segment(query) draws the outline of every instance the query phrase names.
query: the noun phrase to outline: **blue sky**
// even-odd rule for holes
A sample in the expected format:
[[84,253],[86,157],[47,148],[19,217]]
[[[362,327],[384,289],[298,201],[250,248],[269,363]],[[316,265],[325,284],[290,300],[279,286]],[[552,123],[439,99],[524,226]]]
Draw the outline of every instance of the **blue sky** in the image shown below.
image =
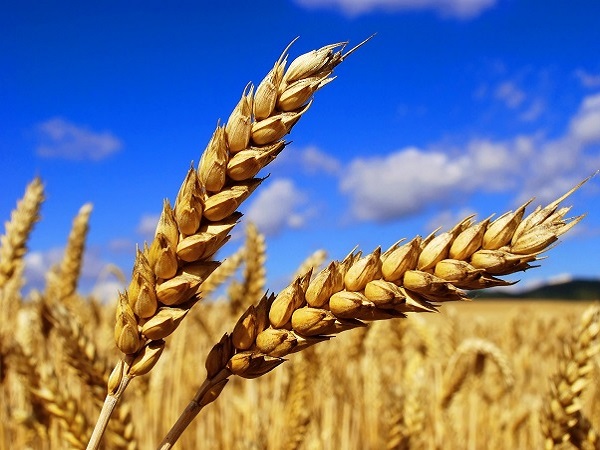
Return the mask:
[[[254,220],[267,236],[269,288],[278,290],[303,259],[317,249],[326,249],[331,258],[341,258],[357,245],[365,251],[452,224],[475,211],[482,218],[509,210],[532,196],[548,201],[600,168],[600,3],[595,0],[568,2],[560,0],[305,0],[205,2],[41,2],[24,0],[0,5],[0,177],[4,191],[0,199],[0,218],[6,221],[29,180],[39,174],[48,191],[41,218],[29,243],[28,278],[32,285],[41,286],[43,271],[61,255],[74,215],[86,201],[94,204],[83,282],[84,291],[92,286],[115,289],[99,275],[108,263],[117,264],[129,275],[136,245],[150,237],[164,198],[174,198],[192,160],[197,162],[219,119],[226,120],[248,81],[259,82],[292,38],[300,37],[290,51],[292,57],[326,44],[348,40],[352,46],[374,33],[378,35],[336,69],[337,79],[318,92],[312,106],[288,137],[293,142],[266,171],[270,176],[244,205],[245,220]],[[588,213],[586,219],[550,253],[541,268],[513,276],[525,285],[568,277],[600,277],[600,179],[597,175],[569,200],[575,214]],[[234,252],[242,242],[242,226],[220,256]]]

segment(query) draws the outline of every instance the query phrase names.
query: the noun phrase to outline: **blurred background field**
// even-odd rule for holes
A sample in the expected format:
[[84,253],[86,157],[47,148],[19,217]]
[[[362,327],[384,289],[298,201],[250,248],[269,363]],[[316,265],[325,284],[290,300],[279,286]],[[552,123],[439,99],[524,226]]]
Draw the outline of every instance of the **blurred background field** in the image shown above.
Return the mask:
[[[217,401],[205,409],[183,436],[178,448],[233,449],[478,449],[544,449],[544,435],[541,428],[543,408],[550,402],[550,379],[557,371],[562,352],[579,325],[581,314],[594,302],[550,301],[498,301],[486,300],[443,305],[439,314],[409,314],[409,318],[371,323],[370,327],[352,330],[301,353],[291,355],[287,363],[256,381],[234,378]],[[15,333],[16,342],[33,350],[34,367],[16,353],[4,354],[2,369],[3,392],[0,410],[0,448],[64,449],[68,430],[87,434],[99,408],[93,400],[97,388],[67,362],[69,344],[44,318],[43,308],[29,302],[20,313],[19,322],[29,320],[28,326]],[[125,443],[107,434],[106,448],[154,448],[186,405],[204,377],[203,361],[209,349],[236,320],[230,303],[219,301],[197,305],[172,337],[158,366],[147,376],[135,380],[122,405],[119,417],[128,437]],[[83,300],[72,304],[85,324],[88,354],[93,346],[96,364],[117,362],[112,339],[112,309]],[[600,387],[594,381],[582,396],[583,411],[597,429],[600,424]],[[22,371],[33,370],[44,381],[50,372],[58,374],[40,395],[31,394],[31,375]],[[599,360],[593,359],[591,378],[597,380],[600,375]],[[47,406],[63,411],[65,422],[47,412]]]

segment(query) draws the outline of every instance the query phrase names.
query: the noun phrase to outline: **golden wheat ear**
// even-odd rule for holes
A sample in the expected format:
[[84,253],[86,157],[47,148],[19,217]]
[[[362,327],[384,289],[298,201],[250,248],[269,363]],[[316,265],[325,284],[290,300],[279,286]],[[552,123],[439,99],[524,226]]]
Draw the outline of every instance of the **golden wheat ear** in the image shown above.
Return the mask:
[[[337,334],[364,325],[365,321],[383,320],[406,317],[407,312],[432,312],[445,302],[467,299],[464,291],[508,284],[500,277],[526,269],[563,234],[577,224],[583,217],[565,218],[569,208],[559,207],[561,202],[581,186],[585,180],[557,200],[524,216],[528,202],[492,222],[488,219],[475,224],[472,216],[463,220],[449,231],[439,234],[433,233],[424,239],[417,237],[402,246],[398,242],[384,252],[378,247],[368,255],[353,251],[343,261],[333,261],[313,278],[310,270],[296,279],[276,295],[265,295],[256,306],[251,306],[243,313],[230,334],[225,334],[210,352],[206,360],[207,377],[191,402],[161,444],[161,450],[169,449],[202,408],[216,399],[232,375],[247,378],[261,377],[284,362],[287,355],[304,350]],[[509,366],[498,350],[487,345],[487,354],[501,368],[510,386],[513,382]]]
[[569,442],[576,448],[585,448],[596,449],[600,447],[600,435],[582,411],[582,394],[584,390],[591,382],[590,376],[593,371],[594,359],[600,352],[600,305],[592,305],[582,315],[578,329],[574,331],[570,342],[565,343],[557,372],[552,379],[549,394],[543,409],[542,422],[542,428],[545,438],[545,448],[552,449]]
[[189,168],[173,206],[166,200],[152,242],[137,251],[131,281],[126,292],[121,293],[116,312],[115,343],[124,356],[109,378],[107,399],[88,449],[96,449],[114,407],[132,378],[148,373],[158,361],[165,346],[164,339],[174,332],[189,310],[201,298],[202,284],[220,264],[213,256],[230,238],[230,232],[240,219],[239,207],[264,180],[256,177],[261,170],[276,158],[286,145],[284,138],[310,107],[315,93],[334,79],[332,75],[335,68],[365,42],[345,53],[346,42],[332,44],[304,54],[287,63],[289,45],[255,90],[251,82],[246,87],[224,126],[218,125],[201,157],[198,169]]

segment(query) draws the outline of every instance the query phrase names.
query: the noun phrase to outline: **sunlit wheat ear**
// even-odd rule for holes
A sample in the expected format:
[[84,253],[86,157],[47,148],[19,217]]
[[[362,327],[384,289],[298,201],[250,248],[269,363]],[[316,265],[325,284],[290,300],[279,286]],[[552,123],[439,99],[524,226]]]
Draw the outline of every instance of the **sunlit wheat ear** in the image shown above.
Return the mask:
[[231,231],[241,217],[238,208],[264,180],[256,177],[261,170],[276,158],[286,145],[284,138],[310,107],[314,93],[331,81],[334,68],[362,44],[344,53],[346,42],[326,46],[298,57],[287,66],[287,48],[257,89],[249,82],[224,126],[217,126],[201,158],[197,169],[190,168],[181,186],[173,206],[166,199],[152,242],[137,251],[130,283],[127,290],[120,295],[116,314],[115,343],[124,356],[109,378],[107,398],[88,448],[97,449],[112,410],[132,378],[148,373],[158,361],[165,345],[164,339],[174,332],[189,310],[201,298],[202,284],[219,265],[214,259],[215,253],[229,240]]
[[63,257],[60,265],[49,272],[47,291],[51,301],[67,301],[75,294],[80,275],[82,270],[85,245],[89,228],[89,222],[92,209],[92,204],[88,203],[81,207],[73,222]]
[[320,249],[314,252],[305,259],[296,270],[291,278],[291,279],[295,279],[310,271],[313,273],[315,273],[322,268],[322,265],[326,262],[327,258],[327,251]]
[[16,209],[12,211],[10,221],[6,222],[5,227],[5,234],[0,237],[0,288],[4,285],[12,275],[18,262],[22,260],[26,252],[26,242],[33,227],[39,219],[39,212],[41,205],[44,200],[44,188],[40,178],[36,178],[28,184],[23,198],[18,201]]
[[27,186],[23,198],[17,202],[17,206],[11,213],[10,220],[5,223],[5,232],[0,238],[0,339],[4,340],[6,336],[14,332],[14,320],[19,310],[21,303],[20,291],[24,282],[23,275],[25,264],[26,244],[35,224],[39,219],[39,214],[44,198],[44,187],[40,179],[36,177]]
[[265,295],[256,306],[250,306],[242,315],[230,334],[225,334],[219,343],[213,347],[206,360],[207,378],[198,391],[195,398],[162,442],[161,449],[170,449],[182,432],[204,405],[214,401],[232,375],[248,378],[260,377],[283,363],[286,356],[327,340],[337,333],[361,326],[367,321],[406,317],[407,312],[434,312],[441,303],[466,299],[464,289],[476,289],[509,284],[498,277],[526,269],[563,234],[579,222],[584,216],[568,219],[564,217],[570,208],[559,208],[560,202],[581,186],[582,182],[556,201],[524,217],[528,202],[513,212],[508,212],[492,222],[474,223],[470,217],[462,221],[449,231],[438,235],[434,233],[424,239],[417,237],[403,245],[395,244],[383,253],[379,247],[367,255],[352,251],[343,261],[334,261],[314,277],[310,271],[295,280],[276,295]]
[[255,304],[261,297],[265,287],[266,279],[266,271],[265,267],[266,259],[266,248],[265,237],[253,223],[249,222],[246,227],[246,238],[244,246],[244,268],[241,281],[232,285],[228,291],[228,298],[232,314],[236,316],[250,304]]
[[600,351],[600,306],[594,305],[586,310],[582,316],[579,328],[574,331],[571,341],[564,344],[563,354],[559,362],[559,369],[551,381],[549,398],[544,406],[542,418],[542,429],[545,436],[545,449],[557,448],[568,441],[577,448],[586,448],[595,449],[600,448],[600,436],[586,417],[582,411],[582,394],[584,390],[590,383],[590,375],[593,371],[593,361]]
[[[157,360],[164,343],[163,339],[173,332],[183,315],[201,296],[201,285],[220,263],[212,260],[215,253],[229,238],[229,233],[241,217],[237,209],[261,182],[255,175],[285,148],[284,137],[307,110],[313,94],[331,80],[332,71],[351,52],[342,53],[346,44],[339,43],[302,55],[287,66],[287,49],[255,92],[251,83],[246,87],[239,102],[231,114],[225,126],[218,126],[201,158],[198,169],[190,169],[180,189],[173,208],[166,200],[152,243],[137,252],[131,281],[118,306],[115,336],[118,348],[126,355],[125,377],[140,375],[148,371]],[[146,333],[149,328],[153,331],[151,336]]]

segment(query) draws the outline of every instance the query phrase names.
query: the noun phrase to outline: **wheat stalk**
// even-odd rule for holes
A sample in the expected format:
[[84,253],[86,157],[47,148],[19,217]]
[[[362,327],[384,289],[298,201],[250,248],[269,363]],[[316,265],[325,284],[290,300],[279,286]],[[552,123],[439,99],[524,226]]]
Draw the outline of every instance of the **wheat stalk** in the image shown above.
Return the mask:
[[156,364],[164,348],[164,338],[171,334],[192,306],[200,299],[202,283],[219,264],[211,258],[229,238],[229,233],[241,217],[237,209],[263,180],[255,177],[261,169],[274,160],[287,144],[283,139],[311,105],[313,94],[331,81],[334,68],[363,43],[343,54],[346,43],[336,43],[297,57],[286,67],[288,46],[271,70],[254,91],[252,84],[248,84],[225,126],[218,125],[200,160],[198,169],[190,168],[177,196],[174,207],[165,201],[152,243],[137,251],[131,282],[126,292],[120,295],[116,314],[115,341],[124,358],[116,366],[109,381],[107,398],[87,449],[97,449],[111,412],[132,378],[145,374]]
[[485,220],[476,224],[470,217],[462,221],[449,231],[438,235],[434,233],[424,239],[417,237],[403,245],[397,243],[383,253],[379,247],[366,256],[352,251],[343,261],[334,261],[311,280],[310,272],[298,278],[276,295],[265,295],[256,306],[250,306],[240,318],[230,334],[225,334],[210,352],[206,360],[207,377],[188,406],[160,445],[161,450],[169,449],[202,408],[216,399],[232,375],[248,378],[260,377],[284,362],[285,356],[330,339],[332,335],[363,325],[363,320],[369,321],[405,317],[407,312],[435,312],[440,303],[465,299],[465,290],[509,284],[498,277],[526,269],[563,234],[577,224],[584,217],[564,218],[570,208],[559,207],[560,203],[581,186],[583,182],[545,207],[539,207],[524,218],[524,211],[529,202],[493,221]]

